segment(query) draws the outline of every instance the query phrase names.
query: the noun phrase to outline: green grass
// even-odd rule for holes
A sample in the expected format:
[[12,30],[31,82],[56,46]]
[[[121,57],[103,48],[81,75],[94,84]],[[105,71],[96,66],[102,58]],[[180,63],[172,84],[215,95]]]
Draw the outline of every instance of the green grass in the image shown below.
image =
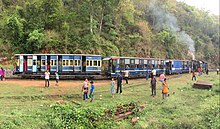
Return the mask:
[[[216,76],[216,73],[211,73],[208,75],[203,75],[197,78],[197,80],[205,81],[213,83],[213,88],[210,90],[193,89],[192,86],[193,82],[190,75],[184,75],[178,78],[168,79],[169,90],[170,96],[164,100],[162,99],[160,86],[160,82],[157,83],[157,96],[153,97],[151,96],[150,85],[149,86],[150,81],[140,80],[132,80],[130,84],[123,86],[123,95],[115,94],[115,98],[111,98],[109,89],[110,85],[98,86],[95,90],[95,101],[92,103],[82,100],[82,95],[79,88],[67,87],[64,88],[60,87],[41,88],[33,87],[24,87],[17,85],[2,85],[0,82],[0,128],[49,128],[47,121],[45,121],[46,114],[49,112],[50,106],[55,104],[59,100],[63,100],[68,104],[75,106],[77,106],[70,101],[75,100],[81,103],[80,107],[92,107],[95,109],[100,109],[112,107],[119,104],[125,104],[134,101],[140,105],[143,104],[148,104],[143,111],[128,117],[128,118],[115,123],[115,126],[111,127],[112,128],[128,129],[133,128],[139,129],[140,128],[182,128],[215,128],[220,127],[216,118],[219,118],[219,100],[220,90],[219,76]],[[49,96],[49,94],[53,94],[57,90],[63,90],[68,95],[54,96]],[[131,117],[139,117],[137,124],[133,125],[130,123]],[[217,106],[217,117],[209,111],[213,111]],[[211,123],[209,119],[212,119]],[[11,96],[15,97],[10,98]]]

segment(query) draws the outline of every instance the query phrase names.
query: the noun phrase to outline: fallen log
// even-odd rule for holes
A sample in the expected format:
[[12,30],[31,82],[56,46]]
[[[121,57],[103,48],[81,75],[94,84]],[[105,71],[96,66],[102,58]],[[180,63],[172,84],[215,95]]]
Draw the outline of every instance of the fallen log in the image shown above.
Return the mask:
[[[129,111],[127,112],[122,114],[118,114],[115,119],[115,121],[118,121],[128,117],[130,115],[134,113],[134,112]],[[140,110],[138,111],[143,111],[144,107],[148,104],[143,104],[141,105],[140,106]],[[135,119],[134,121],[134,125],[136,123]]]
[[119,114],[115,119],[115,121],[118,121],[128,117],[129,115],[133,114],[133,112],[129,112],[131,111],[127,112],[123,114]]
[[75,101],[76,100],[72,100],[72,102],[78,105],[80,105],[80,103]]

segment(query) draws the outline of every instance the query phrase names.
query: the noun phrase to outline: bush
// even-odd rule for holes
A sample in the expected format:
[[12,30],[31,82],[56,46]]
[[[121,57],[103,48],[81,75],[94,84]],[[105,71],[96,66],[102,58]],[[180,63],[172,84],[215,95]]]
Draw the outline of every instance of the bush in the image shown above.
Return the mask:
[[79,128],[83,129],[88,128],[108,128],[112,127],[113,123],[109,117],[105,116],[104,109],[95,109],[92,107],[75,107],[71,105],[55,105],[53,106],[52,106],[50,111],[47,117],[48,125],[51,128],[56,129],[65,128],[69,129],[74,128]]

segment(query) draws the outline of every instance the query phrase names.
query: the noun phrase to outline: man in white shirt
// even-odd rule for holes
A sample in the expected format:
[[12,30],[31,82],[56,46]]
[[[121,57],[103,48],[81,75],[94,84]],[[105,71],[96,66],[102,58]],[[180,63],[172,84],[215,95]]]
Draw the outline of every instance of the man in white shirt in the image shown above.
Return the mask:
[[152,75],[155,76],[156,76],[156,70],[154,68],[152,71]]
[[[49,87],[49,83],[50,73],[48,70],[45,72],[45,87]],[[48,86],[47,84],[48,82]]]

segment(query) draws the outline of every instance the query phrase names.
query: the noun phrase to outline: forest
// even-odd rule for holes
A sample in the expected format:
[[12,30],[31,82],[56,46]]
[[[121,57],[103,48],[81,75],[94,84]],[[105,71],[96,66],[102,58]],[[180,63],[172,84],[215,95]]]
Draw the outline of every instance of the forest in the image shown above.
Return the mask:
[[204,60],[215,65],[219,65],[219,16],[214,15],[205,10],[200,10],[196,8],[175,0],[0,0],[0,57],[7,57],[10,61],[14,54],[21,53],[71,53],[99,54],[105,56],[132,56],[168,59],[193,59]]

